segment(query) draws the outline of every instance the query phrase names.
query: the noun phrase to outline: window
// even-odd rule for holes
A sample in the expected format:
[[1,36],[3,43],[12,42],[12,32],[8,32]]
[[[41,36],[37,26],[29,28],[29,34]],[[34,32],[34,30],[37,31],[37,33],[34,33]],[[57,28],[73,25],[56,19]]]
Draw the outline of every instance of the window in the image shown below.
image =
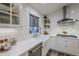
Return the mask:
[[30,14],[29,18],[30,16],[29,20],[30,24],[29,22],[30,28],[30,33],[35,33],[39,32],[39,17],[36,16],[31,14]]

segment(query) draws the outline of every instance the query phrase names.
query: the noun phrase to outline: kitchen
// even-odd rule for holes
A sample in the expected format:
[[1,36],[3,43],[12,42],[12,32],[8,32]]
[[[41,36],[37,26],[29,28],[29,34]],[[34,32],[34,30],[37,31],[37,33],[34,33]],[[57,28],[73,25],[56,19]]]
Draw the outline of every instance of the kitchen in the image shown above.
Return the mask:
[[0,19],[1,17],[0,24],[0,56],[79,56],[79,33],[78,29],[79,30],[78,26],[79,24],[78,19],[79,21],[79,4],[77,3],[0,3]]

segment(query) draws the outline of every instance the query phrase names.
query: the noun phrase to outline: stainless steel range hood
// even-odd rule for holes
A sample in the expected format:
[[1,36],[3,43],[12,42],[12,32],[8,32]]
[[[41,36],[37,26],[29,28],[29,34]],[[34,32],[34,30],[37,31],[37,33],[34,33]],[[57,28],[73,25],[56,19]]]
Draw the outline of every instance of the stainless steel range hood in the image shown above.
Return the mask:
[[79,20],[68,18],[67,17],[67,12],[68,6],[64,6],[63,9],[63,19],[58,21],[57,23],[60,24],[72,23],[74,23],[78,21]]

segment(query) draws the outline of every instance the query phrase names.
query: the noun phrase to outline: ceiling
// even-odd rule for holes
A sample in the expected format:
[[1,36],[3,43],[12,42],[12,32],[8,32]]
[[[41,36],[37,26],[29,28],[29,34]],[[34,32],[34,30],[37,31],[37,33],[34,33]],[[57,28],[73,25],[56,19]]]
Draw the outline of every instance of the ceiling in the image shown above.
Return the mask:
[[47,15],[57,10],[58,9],[63,7],[64,6],[70,4],[68,3],[32,3],[28,4],[30,5],[41,13],[41,14],[46,15]]

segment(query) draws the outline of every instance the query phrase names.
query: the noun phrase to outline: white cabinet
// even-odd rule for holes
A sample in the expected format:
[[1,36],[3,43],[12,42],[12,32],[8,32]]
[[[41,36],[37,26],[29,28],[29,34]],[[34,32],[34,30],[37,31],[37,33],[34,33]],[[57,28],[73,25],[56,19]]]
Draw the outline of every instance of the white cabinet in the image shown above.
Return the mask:
[[70,53],[74,55],[75,53],[75,55],[79,55],[79,40],[77,39],[66,39],[64,40],[65,46],[64,52]]
[[0,3],[0,27],[3,26],[1,27],[5,26],[5,28],[8,24],[8,26],[15,25],[19,25],[20,23],[19,15],[20,11],[20,7],[19,4],[15,3]]
[[10,4],[8,3],[0,3],[0,24],[10,24]]
[[79,55],[79,40],[77,39],[69,38],[57,37],[53,37],[49,39],[51,39],[51,44],[50,48],[53,49],[64,52],[69,53],[75,55]]
[[12,6],[12,12],[11,10],[12,18],[12,24],[14,24],[19,25],[20,21],[19,18],[19,14],[20,10],[19,12],[20,7],[17,3],[13,3]]
[[58,48],[57,45],[58,47],[57,38],[53,37],[52,37],[48,38],[50,39],[50,49],[57,49]]
[[42,56],[46,56],[46,55],[49,50],[49,39],[45,41],[42,43]]

